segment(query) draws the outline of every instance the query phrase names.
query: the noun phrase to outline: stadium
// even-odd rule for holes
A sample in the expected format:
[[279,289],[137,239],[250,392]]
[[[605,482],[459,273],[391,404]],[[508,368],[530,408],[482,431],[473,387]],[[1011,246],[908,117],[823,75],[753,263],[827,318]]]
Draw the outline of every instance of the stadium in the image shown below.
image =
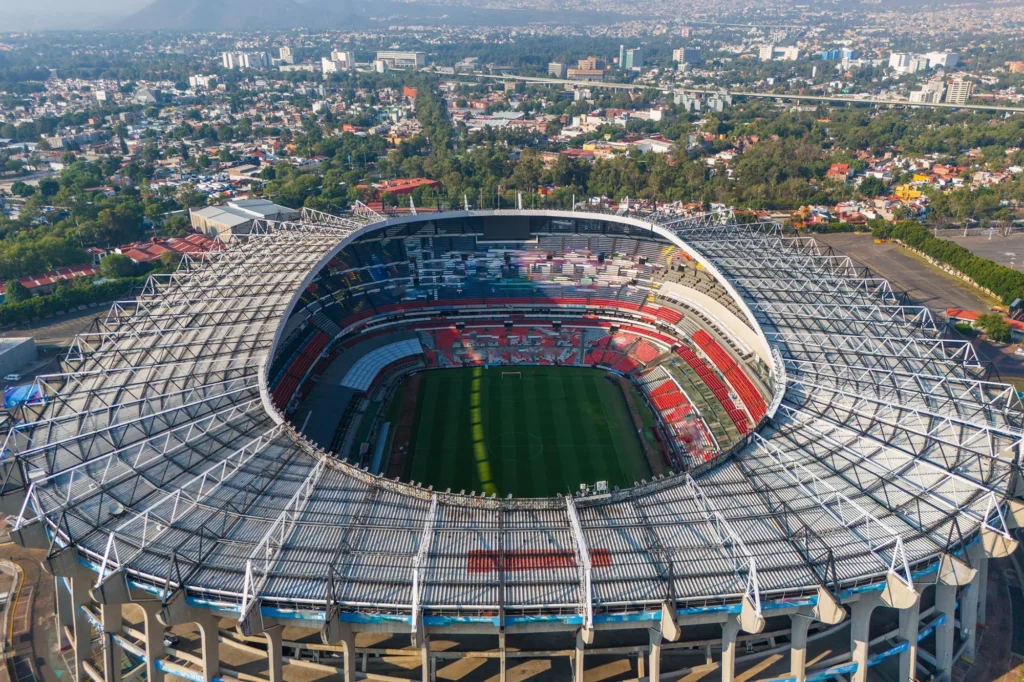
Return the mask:
[[[884,281],[772,223],[740,224],[728,210],[688,216],[541,210],[410,211],[384,217],[362,206],[342,217],[308,210],[294,223],[257,222],[251,234],[149,283],[137,298],[119,302],[70,348],[61,373],[41,377],[4,445],[3,498],[20,545],[45,548],[57,586],[58,635],[69,639],[77,680],[179,677],[190,680],[302,679],[306,654],[345,679],[763,679],[788,680],[949,679],[956,660],[973,658],[984,613],[988,561],[1011,554],[1024,510],[1020,502],[1021,403],[1012,387],[988,381],[970,343],[949,339],[927,308],[910,304]],[[263,656],[260,676],[242,675],[225,658],[227,640]],[[166,645],[166,628],[197,626],[202,645],[191,655]],[[143,614],[136,628],[121,627],[130,610]]]

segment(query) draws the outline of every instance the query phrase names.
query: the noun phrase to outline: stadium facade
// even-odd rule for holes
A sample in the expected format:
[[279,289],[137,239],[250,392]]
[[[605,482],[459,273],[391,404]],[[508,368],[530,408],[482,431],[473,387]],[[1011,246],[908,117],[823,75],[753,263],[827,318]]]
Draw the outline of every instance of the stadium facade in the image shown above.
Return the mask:
[[[49,548],[46,564],[57,582],[59,633],[72,643],[77,678],[119,682],[123,655],[153,680],[168,674],[204,682],[235,676],[218,661],[219,618],[236,625],[241,637],[266,636],[270,682],[282,680],[282,631],[291,627],[322,633],[323,649],[344,652],[338,664],[346,679],[356,679],[356,633],[407,634],[422,656],[422,678],[430,679],[440,655],[430,638],[469,636],[491,651],[504,679],[510,656],[527,656],[519,639],[535,633],[566,640],[575,679],[582,679],[589,653],[628,639],[640,678],[675,679],[706,663],[725,680],[735,679],[739,644],[754,652],[781,646],[790,665],[789,679],[867,678],[873,666],[888,666],[904,680],[930,673],[948,678],[957,654],[972,655],[984,607],[988,561],[1014,551],[1013,531],[1024,518],[1020,501],[1021,403],[1012,387],[987,381],[970,343],[947,339],[927,308],[907,304],[887,283],[773,224],[737,224],[729,211],[679,218],[558,211],[468,211],[383,217],[361,207],[346,217],[306,211],[298,222],[257,222],[251,234],[168,275],[153,277],[138,298],[117,303],[93,330],[77,337],[60,374],[44,376],[4,445],[4,503],[17,517],[12,534],[22,545]],[[328,447],[339,426],[320,439],[307,437],[309,381],[321,359],[343,357],[352,340],[441,317],[451,322],[518,315],[561,325],[607,322],[634,329],[636,350],[649,343],[661,358],[677,354],[711,384],[724,381],[729,407],[716,436],[707,415],[704,447],[669,442],[664,450],[675,473],[621,489],[536,500],[438,491],[384,476],[364,459],[338,457]],[[484,252],[611,255],[624,248],[634,265],[617,265],[622,282],[594,281],[583,264],[555,278],[534,260],[535,278],[497,298],[484,276],[475,290],[424,263]],[[202,635],[201,666],[164,652],[165,627],[196,622]],[[850,647],[807,665],[809,633],[844,632]],[[145,628],[134,639],[122,631],[121,611],[129,602],[144,609]],[[103,670],[90,662],[93,628],[103,632]],[[649,352],[624,372],[644,376]],[[406,245],[380,262],[394,239]],[[368,262],[341,262],[361,249]],[[687,266],[674,269],[668,253],[679,254]]]

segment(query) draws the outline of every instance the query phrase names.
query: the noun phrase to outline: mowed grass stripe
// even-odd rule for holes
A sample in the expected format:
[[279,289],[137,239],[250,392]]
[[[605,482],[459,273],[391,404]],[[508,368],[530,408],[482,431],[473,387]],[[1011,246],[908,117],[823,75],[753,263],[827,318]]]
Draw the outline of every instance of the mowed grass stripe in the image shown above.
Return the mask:
[[[548,496],[577,490],[581,482],[592,484],[598,480],[608,480],[611,485],[626,486],[650,475],[620,387],[605,378],[603,371],[586,368],[520,367],[523,376],[502,378],[501,373],[509,368],[476,369],[480,374],[480,415],[491,477],[499,495]],[[474,453],[473,433],[470,414],[470,395],[474,368],[429,371],[422,374],[407,477],[440,490],[483,490]]]
[[408,480],[421,480],[431,459],[430,454],[432,448],[433,426],[436,416],[437,402],[434,398],[439,384],[433,381],[421,381],[419,395],[417,401],[418,413],[414,419],[413,440],[410,446],[410,452],[406,475]]
[[545,413],[547,405],[543,398],[547,395],[547,381],[544,375],[523,375],[524,379],[529,376],[529,380],[523,384],[523,396],[524,424],[531,428],[527,429],[526,455],[518,462],[517,473],[518,486],[513,489],[529,491],[529,496],[544,496],[544,486],[547,476],[544,467],[549,451],[543,435],[553,432],[550,415]]
[[542,489],[546,491],[545,495],[553,495],[559,492],[571,492],[577,488],[582,479],[577,458],[578,454],[574,446],[574,429],[570,416],[569,399],[570,393],[569,374],[549,373],[547,377],[550,389],[547,393],[547,404],[554,419],[551,425],[551,431],[547,441],[555,446],[553,454],[546,466],[549,476]]
[[638,480],[645,477],[646,473],[637,471],[635,465],[639,458],[631,457],[630,444],[635,444],[639,435],[633,425],[633,420],[629,415],[629,407],[626,403],[626,398],[621,388],[613,384],[609,381],[605,381],[602,387],[601,395],[608,418],[608,427],[611,431],[612,449],[608,465],[614,468],[616,473],[613,477],[628,480]]
[[616,457],[615,449],[616,445],[616,440],[614,436],[615,426],[613,422],[614,418],[614,412],[610,411],[606,403],[607,387],[611,384],[606,377],[598,374],[590,374],[584,378],[589,383],[588,392],[588,408],[593,418],[594,426],[591,432],[598,443],[594,448],[592,457],[593,475],[591,482],[599,480],[619,480],[618,467],[612,467],[611,463]]

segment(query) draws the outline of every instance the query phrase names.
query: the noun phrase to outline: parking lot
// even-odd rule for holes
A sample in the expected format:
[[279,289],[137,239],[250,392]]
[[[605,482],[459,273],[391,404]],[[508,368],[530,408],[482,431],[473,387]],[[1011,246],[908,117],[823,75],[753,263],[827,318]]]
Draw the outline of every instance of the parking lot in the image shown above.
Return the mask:
[[[816,240],[868,268],[878,275],[889,280],[893,287],[906,292],[917,303],[935,310],[942,310],[953,307],[982,312],[999,303],[997,299],[990,298],[974,287],[943,271],[905,249],[891,242],[877,244],[869,234],[840,233],[827,235],[815,235]],[[1024,258],[1024,241],[1019,252]]]

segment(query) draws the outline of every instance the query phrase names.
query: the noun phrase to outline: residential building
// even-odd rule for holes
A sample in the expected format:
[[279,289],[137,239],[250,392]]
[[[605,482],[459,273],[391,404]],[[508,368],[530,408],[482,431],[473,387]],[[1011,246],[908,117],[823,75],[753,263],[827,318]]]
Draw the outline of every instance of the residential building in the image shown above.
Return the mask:
[[888,67],[899,72],[909,72],[910,70],[909,66],[913,56],[907,53],[891,53],[889,58]]
[[900,73],[913,73],[931,68],[948,68],[954,66],[959,62],[957,53],[931,52],[923,55],[919,55],[908,53],[890,53],[888,67]]
[[599,70],[603,71],[607,67],[606,60],[592,56],[585,59],[579,60],[577,70],[588,70],[590,71]]
[[217,83],[217,76],[197,75],[189,77],[189,84],[192,89],[212,89],[216,87]]
[[643,49],[638,47],[630,49],[624,49],[620,45],[620,68],[628,70],[641,69],[644,64],[644,58]]
[[918,91],[911,91],[909,101],[913,103],[938,103],[942,102],[946,87],[945,83],[941,80],[932,80],[927,83]]
[[242,52],[224,52],[222,55],[222,64],[225,69],[256,69],[265,68],[270,65],[270,59],[266,52],[256,52],[252,53]]
[[294,56],[290,47],[285,46],[280,48],[279,49],[279,62],[286,64],[294,64]]
[[567,68],[564,63],[552,62],[548,64],[547,74],[557,78],[566,78]]
[[350,70],[355,68],[355,59],[354,52],[350,51],[332,51],[330,57],[331,60],[340,64],[340,70]]
[[703,62],[701,50],[696,48],[678,48],[673,50],[672,56],[674,61],[680,64],[688,63],[691,64],[699,64]]
[[346,70],[342,62],[326,58],[321,58],[321,70],[325,76],[334,73]]
[[426,66],[426,53],[419,51],[400,51],[388,50],[386,51],[378,51],[376,55],[376,59],[386,63],[388,67],[401,69],[416,68],[421,68]]
[[946,87],[945,102],[956,105],[962,105],[967,103],[973,92],[973,82],[958,78],[947,80]]

